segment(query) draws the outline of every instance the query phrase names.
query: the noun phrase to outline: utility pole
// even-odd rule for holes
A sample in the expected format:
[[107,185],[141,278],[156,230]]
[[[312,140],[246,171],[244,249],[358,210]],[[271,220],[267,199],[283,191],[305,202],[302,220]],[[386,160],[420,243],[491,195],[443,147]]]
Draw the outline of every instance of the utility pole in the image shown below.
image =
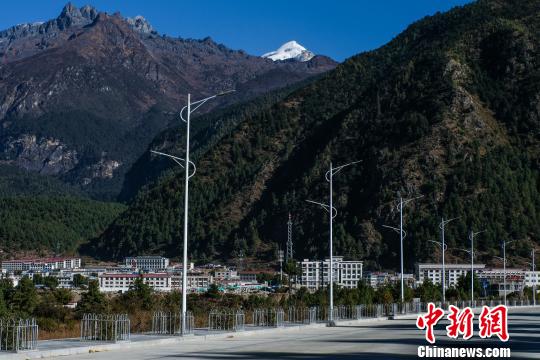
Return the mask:
[[[168,154],[151,150],[152,153],[170,158],[185,169],[184,186],[185,186],[184,207],[183,249],[182,292],[182,335],[184,335],[186,330],[187,302],[187,264],[188,260],[187,255],[188,236],[189,180],[196,172],[196,165],[189,159],[190,151],[190,126],[191,114],[208,101],[215,98],[229,94],[236,90],[229,90],[191,103],[191,94],[188,94],[187,103],[180,111],[179,115],[182,121],[186,122],[186,155],[184,159]],[[186,118],[184,118],[184,111],[186,111]]]
[[307,199],[306,201],[320,206],[328,212],[329,218],[329,271],[328,269],[329,279],[329,325],[334,326],[333,311],[333,263],[333,220],[337,215],[337,209],[333,205],[333,176],[346,167],[360,162],[359,160],[333,168],[331,161],[330,164],[329,169],[324,176],[329,183],[329,205]]
[[289,215],[287,225],[287,234],[286,255],[286,262],[288,262],[294,260],[293,254],[293,250],[292,229],[292,220],[290,212]]
[[404,239],[406,236],[406,232],[403,228],[403,207],[410,202],[417,199],[418,199],[424,196],[422,195],[413,198],[405,199],[400,197],[396,207],[400,214],[400,224],[399,228],[394,227],[385,225],[383,227],[391,229],[399,233],[400,237],[400,259],[401,281],[401,302],[404,303],[404,254],[403,247]]

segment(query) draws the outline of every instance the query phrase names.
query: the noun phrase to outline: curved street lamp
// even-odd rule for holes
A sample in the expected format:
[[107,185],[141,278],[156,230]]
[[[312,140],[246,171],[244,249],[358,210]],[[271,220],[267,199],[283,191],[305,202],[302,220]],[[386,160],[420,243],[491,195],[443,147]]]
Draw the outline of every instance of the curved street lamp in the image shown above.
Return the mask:
[[[189,179],[196,173],[196,165],[189,159],[190,151],[190,122],[191,114],[208,101],[234,92],[236,90],[228,90],[191,103],[191,94],[188,94],[188,103],[180,110],[179,115],[182,121],[186,122],[186,155],[184,159],[176,156],[157,151],[151,150],[151,152],[157,155],[168,157],[185,169],[185,185],[184,208],[184,223],[183,246],[183,260],[182,283],[182,324],[181,335],[185,334],[187,308],[187,251],[188,229],[188,216],[189,194]],[[190,167],[192,168],[192,172],[190,174]],[[186,117],[183,116],[185,112]]]
[[[445,252],[448,248],[447,244],[444,243],[444,235],[443,236],[443,241],[441,242],[433,240],[428,240],[428,242],[431,242],[441,247],[442,255],[442,284],[442,303],[444,307],[445,301]],[[444,229],[443,232],[444,233]]]
[[504,304],[506,307],[507,303],[507,294],[506,273],[506,262],[507,264],[506,257],[506,246],[511,243],[517,241],[515,240],[511,240],[507,241],[502,241],[502,243],[503,257],[493,256],[496,258],[502,261],[503,263],[503,276],[504,296]]
[[337,209],[333,205],[333,176],[346,167],[361,162],[361,160],[342,165],[337,167],[333,167],[331,161],[329,169],[325,174],[325,178],[329,183],[329,205],[323,203],[310,200],[306,200],[307,202],[321,206],[329,215],[329,252],[330,256],[329,271],[329,301],[330,305],[329,318],[329,325],[334,326],[333,311],[333,238],[333,220],[337,215]]
[[405,199],[404,200],[401,196],[396,204],[396,208],[398,212],[399,210],[400,216],[400,226],[399,228],[386,225],[383,225],[383,227],[391,229],[399,233],[400,237],[400,251],[401,285],[401,302],[404,303],[404,268],[403,251],[403,247],[404,239],[406,235],[406,231],[403,228],[403,207],[410,202],[417,199],[418,199],[424,196],[422,195],[413,198]]

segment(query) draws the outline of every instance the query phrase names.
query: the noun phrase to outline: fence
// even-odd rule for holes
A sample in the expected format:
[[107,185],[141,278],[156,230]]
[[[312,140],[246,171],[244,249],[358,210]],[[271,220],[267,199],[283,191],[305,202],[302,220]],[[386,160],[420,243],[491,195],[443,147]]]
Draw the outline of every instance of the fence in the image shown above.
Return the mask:
[[182,314],[174,312],[167,312],[159,311],[154,313],[152,319],[152,328],[151,333],[156,335],[160,334],[177,335],[182,335],[193,334],[194,330],[194,318],[191,312],[186,313],[185,329],[182,332]]
[[268,309],[262,309],[260,308],[253,311],[253,326],[270,327],[280,327],[284,326],[284,312],[282,308]]
[[119,341],[130,340],[130,321],[127,314],[84,314],[81,323],[81,332],[80,339],[86,341],[110,341],[114,342]]
[[34,318],[29,319],[0,319],[0,351],[11,351],[16,352],[24,350],[32,350],[36,349],[38,334],[38,326]]
[[286,313],[286,317],[285,321],[289,324],[309,324],[317,322],[317,307],[299,307],[301,308],[293,307],[289,307]]
[[209,325],[208,328],[209,331],[243,331],[245,328],[245,313],[241,310],[213,310],[209,313],[208,322]]

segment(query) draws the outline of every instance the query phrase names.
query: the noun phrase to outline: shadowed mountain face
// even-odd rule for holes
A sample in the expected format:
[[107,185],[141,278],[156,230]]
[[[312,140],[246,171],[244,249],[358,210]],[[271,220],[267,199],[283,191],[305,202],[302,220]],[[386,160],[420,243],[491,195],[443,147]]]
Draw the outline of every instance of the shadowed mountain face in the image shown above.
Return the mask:
[[[441,217],[460,217],[447,226],[446,237],[449,248],[468,247],[467,231],[486,230],[478,241],[478,261],[491,263],[502,239],[520,239],[514,245],[514,260],[528,256],[533,245],[538,243],[537,225],[540,221],[540,67],[540,6],[537,1],[485,0],[420,20],[380,49],[352,57],[317,81],[258,107],[232,110],[223,119],[236,118],[220,137],[195,156],[198,170],[190,185],[190,252],[194,259],[226,258],[242,250],[247,255],[273,259],[278,245],[285,242],[287,214],[293,213],[296,257],[323,257],[327,252],[328,222],[326,213],[317,207],[311,207],[304,200],[328,201],[328,183],[323,179],[330,162],[338,165],[355,160],[364,161],[336,174],[334,203],[338,210],[334,228],[335,254],[363,259],[369,268],[395,268],[399,261],[399,240],[395,233],[381,226],[399,224],[394,205],[396,197],[425,196],[405,207],[406,230],[405,267],[410,272],[417,261],[440,259],[440,254],[428,241],[439,237],[438,223]],[[128,208],[86,251],[98,256],[119,258],[130,254],[153,253],[177,256],[181,251],[183,184],[181,170],[169,165],[162,176],[144,185]],[[183,143],[179,136],[167,131],[154,140],[152,147],[182,155]],[[148,157],[138,160],[140,174],[155,162],[162,161]],[[447,261],[466,261],[456,252],[448,251]]]
[[271,90],[287,86],[334,68],[336,63],[329,58],[318,56],[307,62],[288,63],[276,62],[229,49],[207,38],[203,40],[187,40],[159,35],[144,18],[125,19],[118,14],[108,15],[88,6],[79,9],[68,3],[57,18],[44,23],[18,25],[0,33],[0,162],[43,174],[56,176],[67,182],[77,184],[88,192],[100,197],[114,197],[118,193],[124,174],[145,149],[155,134],[178,120],[170,114],[184,104],[188,91],[195,98],[207,96],[226,89],[237,89],[236,93],[206,106],[203,111],[252,98]]

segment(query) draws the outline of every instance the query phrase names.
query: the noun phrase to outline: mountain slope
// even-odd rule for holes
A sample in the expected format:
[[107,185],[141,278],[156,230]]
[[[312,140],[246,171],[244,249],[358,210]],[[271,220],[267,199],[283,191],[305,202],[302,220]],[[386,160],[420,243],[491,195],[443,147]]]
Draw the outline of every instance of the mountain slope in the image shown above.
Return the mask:
[[37,251],[44,254],[59,253],[74,253],[78,247],[89,239],[98,236],[111,221],[115,218],[126,208],[123,204],[107,203],[76,197],[58,195],[60,196],[12,197],[0,198],[0,251],[3,256],[16,256],[28,251],[35,253]]
[[143,18],[125,19],[118,14],[108,15],[88,6],[79,9],[68,3],[57,19],[42,23],[19,25],[0,33],[0,156],[2,163],[57,177],[68,183],[79,185],[84,191],[103,198],[114,198],[120,189],[124,174],[145,149],[154,136],[178,119],[171,115],[184,103],[188,91],[196,98],[233,88],[237,90],[236,94],[211,103],[203,111],[253,98],[270,90],[280,88],[332,69],[336,64],[330,59],[321,57],[303,63],[277,63],[225,47],[208,38],[201,40],[173,38],[158,34]]
[[[479,260],[491,262],[501,239],[517,238],[514,255],[527,256],[531,246],[539,241],[535,226],[540,222],[539,127],[540,115],[539,54],[540,4],[535,1],[485,0],[420,20],[380,49],[352,57],[319,80],[254,113],[245,114],[237,126],[197,159],[198,173],[192,180],[190,195],[190,253],[196,259],[226,257],[238,250],[245,250],[248,254],[273,258],[277,244],[286,240],[286,214],[292,211],[295,223],[294,236],[297,257],[326,255],[328,221],[321,209],[308,206],[306,199],[323,200],[328,196],[324,174],[330,162],[339,164],[359,159],[363,162],[336,175],[334,200],[339,212],[334,229],[336,253],[366,260],[366,266],[395,268],[399,258],[399,244],[395,233],[383,229],[382,224],[396,225],[397,219],[393,204],[397,196],[425,196],[406,208],[406,268],[411,271],[415,262],[439,257],[427,241],[437,238],[439,217],[461,217],[446,228],[449,248],[467,246],[466,234],[469,229],[486,230],[478,242]],[[181,171],[167,173],[157,182],[141,191],[130,206],[86,251],[101,257],[120,257],[136,253],[180,254],[183,185]],[[461,255],[448,253],[450,261]],[[182,143],[171,145],[181,150]]]

